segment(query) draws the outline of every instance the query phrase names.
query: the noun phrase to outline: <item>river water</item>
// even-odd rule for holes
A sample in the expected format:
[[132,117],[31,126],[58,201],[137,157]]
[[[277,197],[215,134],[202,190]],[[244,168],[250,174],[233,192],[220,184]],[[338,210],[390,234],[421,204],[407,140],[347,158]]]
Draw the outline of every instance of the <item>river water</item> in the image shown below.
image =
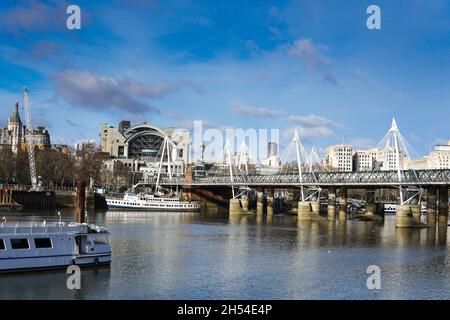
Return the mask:
[[[446,225],[433,229],[395,229],[395,216],[386,216],[384,222],[349,221],[345,222],[310,222],[298,224],[295,216],[285,215],[276,215],[272,217],[241,216],[230,220],[227,215],[190,213],[159,213],[119,212],[93,213],[89,218],[90,222],[103,225],[110,229],[113,261],[110,267],[90,268],[82,269],[82,290],[68,290],[66,285],[67,275],[64,270],[0,275],[0,299],[446,299],[450,298],[450,249]],[[366,283],[369,276],[366,272],[369,265],[378,265],[381,270],[381,290],[368,290]],[[25,218],[42,219],[57,219],[57,213],[31,213]],[[63,220],[75,220],[74,211],[63,211]],[[14,220],[14,216],[9,216],[8,221]]]

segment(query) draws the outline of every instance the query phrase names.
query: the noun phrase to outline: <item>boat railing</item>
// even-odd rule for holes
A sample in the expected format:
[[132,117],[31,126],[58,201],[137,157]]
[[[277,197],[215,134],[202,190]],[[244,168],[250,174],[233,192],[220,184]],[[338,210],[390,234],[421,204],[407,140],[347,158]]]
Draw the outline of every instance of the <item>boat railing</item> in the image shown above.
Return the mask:
[[47,234],[70,233],[87,233],[89,228],[88,224],[82,224],[70,222],[61,221],[51,222],[45,220],[43,221],[27,221],[29,222],[21,221],[10,222],[2,221],[0,224],[0,234],[9,234],[7,235],[16,234]]

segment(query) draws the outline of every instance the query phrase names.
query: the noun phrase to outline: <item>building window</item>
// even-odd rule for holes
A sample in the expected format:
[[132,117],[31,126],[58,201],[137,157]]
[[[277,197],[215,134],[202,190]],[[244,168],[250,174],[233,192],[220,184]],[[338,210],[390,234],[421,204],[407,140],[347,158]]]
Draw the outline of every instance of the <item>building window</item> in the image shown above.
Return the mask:
[[3,239],[0,239],[0,250],[5,250],[5,246],[4,241]]

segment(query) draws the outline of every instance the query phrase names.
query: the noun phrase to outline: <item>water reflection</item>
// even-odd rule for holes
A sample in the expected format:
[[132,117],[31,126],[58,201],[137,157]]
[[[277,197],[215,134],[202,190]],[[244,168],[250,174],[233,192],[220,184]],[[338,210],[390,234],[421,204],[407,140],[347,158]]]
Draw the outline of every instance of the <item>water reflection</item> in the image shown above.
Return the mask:
[[[113,262],[110,268],[82,269],[82,291],[69,291],[66,287],[67,273],[60,271],[6,275],[1,275],[0,298],[48,299],[52,298],[71,299],[259,299],[324,299],[433,298],[446,298],[450,288],[450,276],[447,271],[450,264],[446,224],[437,224],[435,228],[417,229],[395,229],[395,216],[387,216],[384,221],[361,221],[349,220],[297,222],[297,216],[285,215],[244,215],[228,217],[226,213],[200,213],[126,212],[91,213],[89,221],[104,225],[110,229],[113,254]],[[373,264],[379,265],[382,271],[382,290],[377,292],[366,290],[366,267]],[[30,214],[33,219],[51,219],[56,217],[56,213]],[[63,211],[63,219],[74,220],[74,211]]]

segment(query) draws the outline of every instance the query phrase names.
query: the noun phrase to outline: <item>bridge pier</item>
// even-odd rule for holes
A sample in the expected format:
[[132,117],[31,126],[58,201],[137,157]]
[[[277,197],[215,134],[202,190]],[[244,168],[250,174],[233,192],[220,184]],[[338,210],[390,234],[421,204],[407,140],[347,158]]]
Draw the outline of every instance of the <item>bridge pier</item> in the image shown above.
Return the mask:
[[258,191],[257,194],[257,199],[256,214],[258,215],[262,215],[264,211],[264,193],[260,191]]
[[327,214],[327,219],[330,221],[335,221],[336,211],[336,188],[332,187],[328,189],[328,195]]
[[229,200],[229,215],[231,216],[235,215],[239,215],[241,213],[240,200],[238,199],[233,198]]
[[412,205],[406,204],[402,205],[398,204],[396,207],[396,228],[419,228],[426,227],[426,224],[420,222],[420,204],[419,207],[419,218],[417,218],[417,205]]
[[435,187],[429,187],[427,191],[427,225],[435,227],[436,222],[436,218],[437,198],[437,191]]
[[273,189],[269,189],[268,191],[267,198],[267,216],[271,216],[273,215],[274,207],[273,209],[274,199],[274,191]]
[[446,225],[448,218],[448,198],[449,194],[447,185],[439,188],[439,200],[438,219],[438,223],[445,223]]
[[244,213],[248,213],[249,209],[249,202],[248,198],[241,198],[240,201],[242,208],[242,210]]
[[339,220],[347,220],[347,200],[348,192],[347,188],[343,187],[342,186],[339,190]]
[[374,200],[375,200],[375,191],[373,190],[367,190],[366,196],[365,215],[371,217],[375,215],[377,207]]
[[312,220],[311,207],[310,203],[306,201],[298,201],[298,221],[310,221]]

